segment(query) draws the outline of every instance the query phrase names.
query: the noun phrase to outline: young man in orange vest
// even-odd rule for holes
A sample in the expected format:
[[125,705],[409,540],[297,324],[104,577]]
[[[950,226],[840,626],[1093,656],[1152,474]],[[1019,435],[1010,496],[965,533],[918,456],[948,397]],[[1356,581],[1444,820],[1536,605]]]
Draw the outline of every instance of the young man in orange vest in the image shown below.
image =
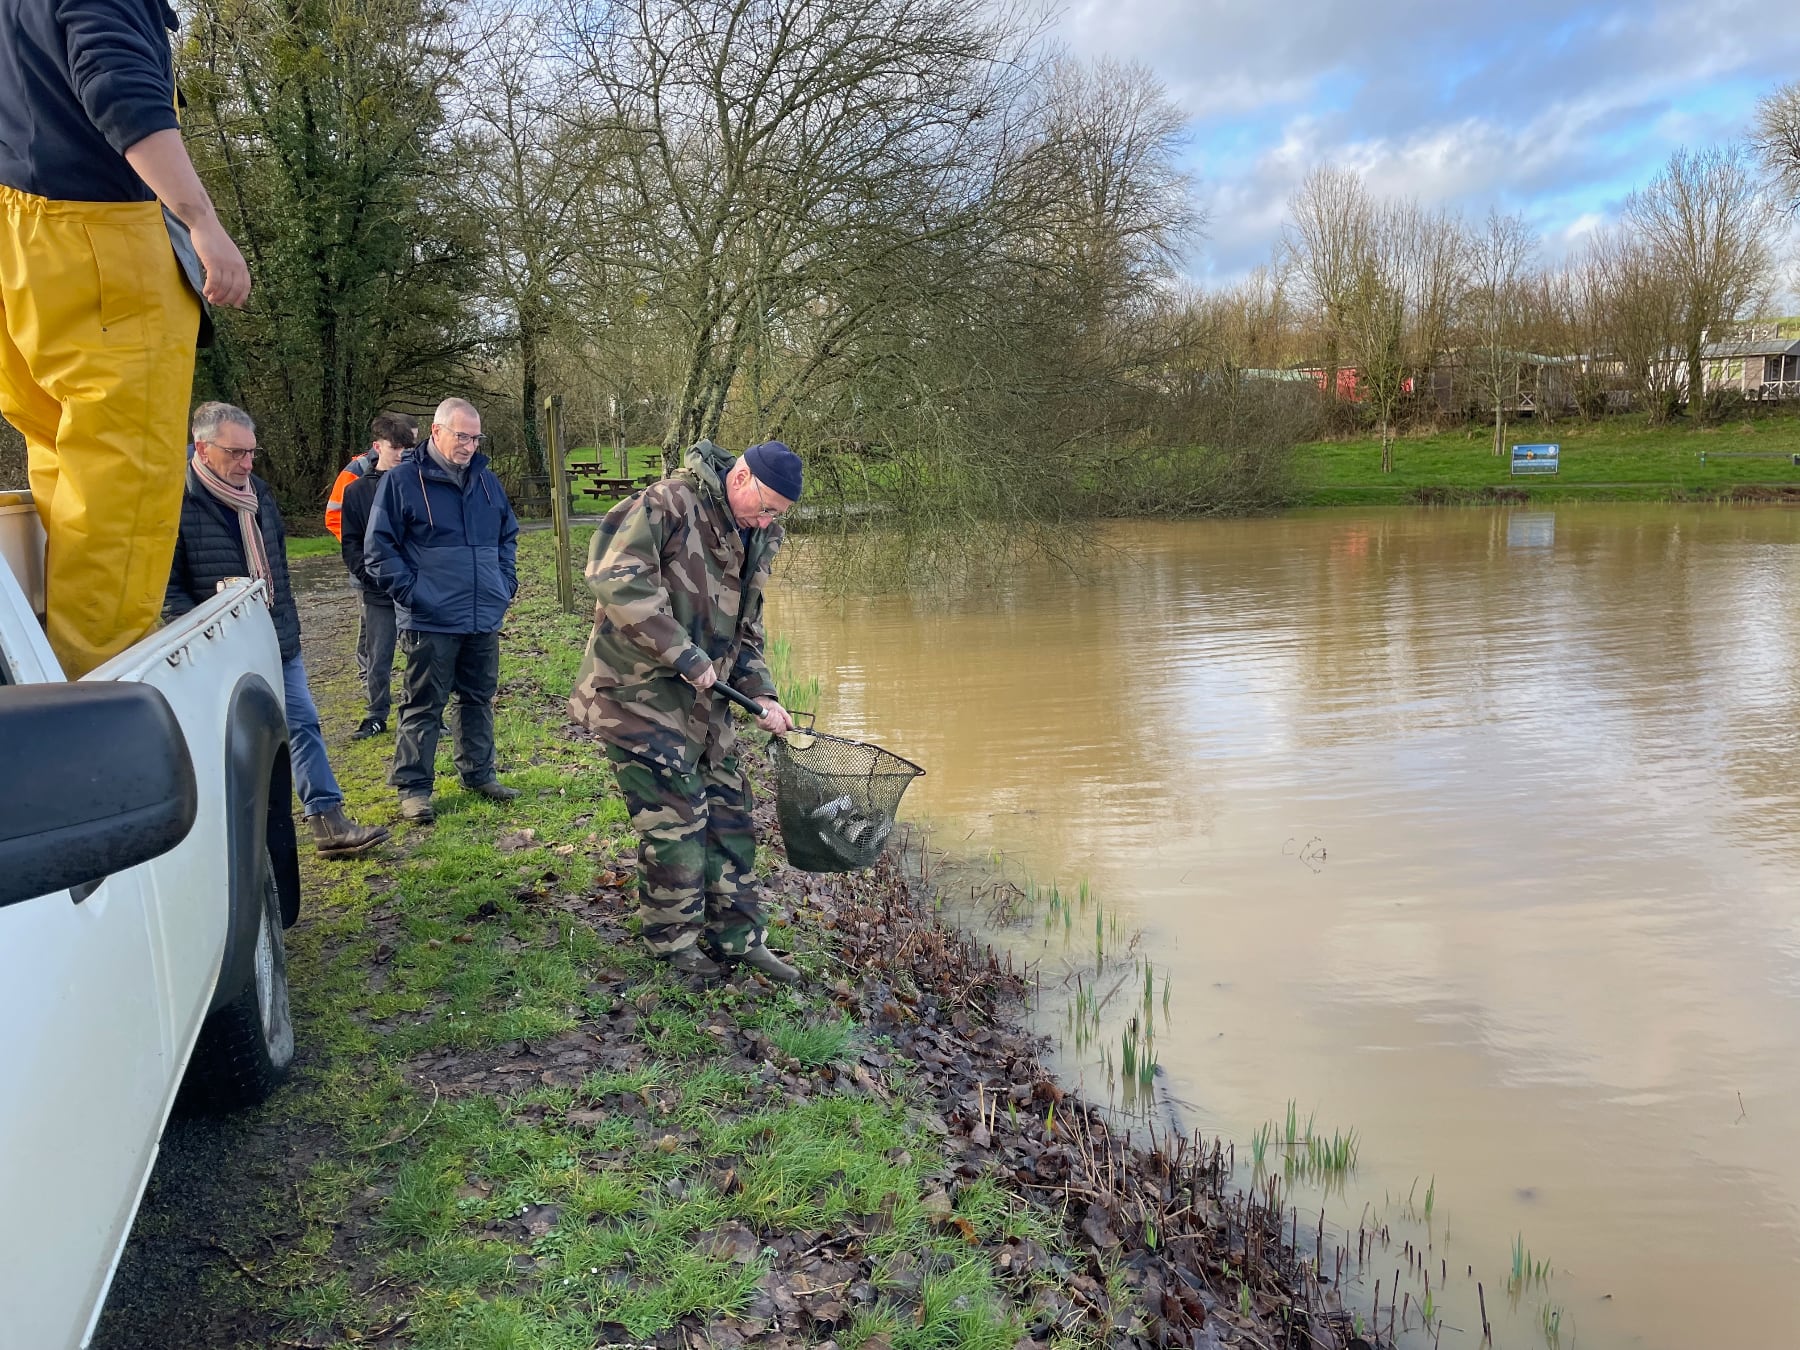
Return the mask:
[[324,517],[326,528],[341,544],[343,539],[342,526],[342,513],[345,494],[350,486],[368,473],[375,465],[379,456],[379,446],[371,445],[370,449],[355,456],[342,468],[334,481],[327,500]]
[[392,703],[391,681],[397,636],[394,602],[369,576],[364,556],[365,536],[374,500],[384,473],[396,467],[418,439],[414,419],[396,414],[380,414],[371,425],[373,468],[353,479],[343,491],[340,553],[361,601],[356,657],[358,670],[366,691],[366,713],[350,739],[361,740],[387,732]]

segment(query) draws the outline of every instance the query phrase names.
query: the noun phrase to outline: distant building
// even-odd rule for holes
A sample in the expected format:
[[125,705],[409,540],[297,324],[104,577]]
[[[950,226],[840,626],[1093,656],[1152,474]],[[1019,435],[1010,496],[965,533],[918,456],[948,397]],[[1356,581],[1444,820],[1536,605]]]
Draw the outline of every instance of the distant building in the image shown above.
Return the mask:
[[[1504,367],[1501,376],[1504,394],[1502,406],[1507,415],[1523,417],[1541,413],[1563,413],[1575,409],[1577,392],[1583,375],[1598,368],[1596,363],[1586,357],[1556,356],[1523,351],[1503,353]],[[1491,414],[1493,393],[1488,382],[1487,353],[1453,349],[1441,353],[1425,376],[1425,387],[1434,404],[1447,411],[1477,407]]]
[[[1704,380],[1706,389],[1735,389],[1751,400],[1776,400],[1800,397],[1800,339],[1778,338],[1710,343],[1702,349]],[[1684,367],[1679,382],[1684,388],[1686,376]]]
[[[1361,403],[1364,398],[1360,368],[1352,364],[1339,365],[1336,374],[1336,397],[1342,402]],[[1310,379],[1321,392],[1327,389],[1327,369],[1321,366],[1301,366],[1284,373],[1284,377]],[[1408,376],[1402,383],[1402,394],[1412,394],[1414,387],[1414,379]]]

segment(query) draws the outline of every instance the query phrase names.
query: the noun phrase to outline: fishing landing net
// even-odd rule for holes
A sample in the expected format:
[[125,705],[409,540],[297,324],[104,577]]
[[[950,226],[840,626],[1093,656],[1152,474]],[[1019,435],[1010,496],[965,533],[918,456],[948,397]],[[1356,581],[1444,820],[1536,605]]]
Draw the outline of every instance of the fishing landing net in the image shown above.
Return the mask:
[[817,873],[856,871],[873,865],[891,834],[900,800],[911,780],[925,772],[922,768],[877,746],[817,732],[806,728],[772,738],[777,788],[777,814],[790,865],[802,870]]

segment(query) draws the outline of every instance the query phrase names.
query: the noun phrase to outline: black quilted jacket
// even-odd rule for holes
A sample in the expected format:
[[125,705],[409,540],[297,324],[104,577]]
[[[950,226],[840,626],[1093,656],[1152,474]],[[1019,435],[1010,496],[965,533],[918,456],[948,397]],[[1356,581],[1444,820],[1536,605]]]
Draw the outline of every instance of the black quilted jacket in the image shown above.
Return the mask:
[[[187,612],[211,597],[222,579],[250,575],[236,513],[205,490],[189,467],[182,504],[180,530],[163,609],[165,620]],[[283,521],[268,484],[253,474],[250,480],[259,498],[258,520],[271,571],[272,615],[284,663],[300,654],[300,624],[289,578]]]

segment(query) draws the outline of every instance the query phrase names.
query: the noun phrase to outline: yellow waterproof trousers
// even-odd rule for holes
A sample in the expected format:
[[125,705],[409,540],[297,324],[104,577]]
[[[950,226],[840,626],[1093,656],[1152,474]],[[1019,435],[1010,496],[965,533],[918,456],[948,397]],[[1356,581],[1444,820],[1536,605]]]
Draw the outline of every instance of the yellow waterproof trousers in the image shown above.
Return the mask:
[[0,185],[0,411],[27,440],[31,489],[47,536],[45,630],[68,678],[78,678],[150,632],[159,622],[178,526],[200,305],[179,270],[158,203],[97,203],[52,201]]

